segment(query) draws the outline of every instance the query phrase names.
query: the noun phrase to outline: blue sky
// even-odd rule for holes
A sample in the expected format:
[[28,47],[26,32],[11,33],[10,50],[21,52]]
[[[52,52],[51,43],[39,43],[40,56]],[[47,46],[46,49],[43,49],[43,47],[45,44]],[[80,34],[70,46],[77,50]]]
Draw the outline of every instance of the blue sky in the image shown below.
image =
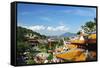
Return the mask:
[[59,6],[45,5],[29,4],[23,4],[19,3],[18,6],[17,10],[18,14],[17,12],[18,15],[17,16],[18,26],[21,26],[32,30],[40,33],[46,35],[60,35],[67,32],[71,32],[75,33],[81,29],[81,26],[85,24],[86,22],[94,19],[95,16],[96,18],[96,8],[83,7],[67,6]]

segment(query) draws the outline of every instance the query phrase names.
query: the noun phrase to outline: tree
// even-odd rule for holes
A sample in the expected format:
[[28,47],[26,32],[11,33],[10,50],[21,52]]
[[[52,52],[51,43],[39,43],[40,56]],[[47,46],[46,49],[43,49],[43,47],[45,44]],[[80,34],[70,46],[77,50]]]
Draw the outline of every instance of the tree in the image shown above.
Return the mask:
[[82,26],[81,26],[85,33],[89,33],[97,31],[96,30],[96,19],[94,17],[94,21],[90,21],[86,22],[86,24]]
[[79,32],[78,30],[77,35],[80,35],[80,31]]

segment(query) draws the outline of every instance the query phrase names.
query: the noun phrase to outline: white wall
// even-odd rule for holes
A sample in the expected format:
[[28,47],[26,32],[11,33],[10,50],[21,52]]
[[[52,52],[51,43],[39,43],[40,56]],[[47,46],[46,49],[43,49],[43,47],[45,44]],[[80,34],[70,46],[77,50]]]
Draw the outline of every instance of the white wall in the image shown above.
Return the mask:
[[[10,3],[15,0],[4,0],[0,0],[0,68],[14,68],[14,67],[10,65]],[[69,68],[67,67],[72,68],[74,67],[75,68],[75,67],[80,68],[98,68],[98,67],[100,63],[100,61],[96,62],[92,62],[84,63],[78,63],[64,64],[49,65],[32,66],[25,66],[27,67],[23,66],[23,67],[27,68],[26,67],[32,68],[33,67],[38,68],[42,67],[40,68]],[[100,0],[22,0],[20,1],[25,1],[36,2],[34,1],[38,2],[42,2],[55,3],[60,3],[71,4],[75,4],[90,5],[94,5],[99,6],[99,12],[100,10]],[[98,49],[100,53],[100,46],[98,46],[99,47]],[[99,17],[98,18],[100,21],[100,15],[98,14]],[[99,22],[98,20],[98,25],[100,26]],[[100,32],[99,30],[98,34]],[[97,56],[100,57],[100,55]],[[16,0],[17,1],[19,0]],[[100,27],[99,28],[100,30]]]

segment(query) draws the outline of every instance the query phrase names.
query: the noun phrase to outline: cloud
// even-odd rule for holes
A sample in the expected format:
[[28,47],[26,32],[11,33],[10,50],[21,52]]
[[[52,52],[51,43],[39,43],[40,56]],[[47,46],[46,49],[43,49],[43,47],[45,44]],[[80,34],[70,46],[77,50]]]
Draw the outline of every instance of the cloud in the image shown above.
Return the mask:
[[28,25],[26,24],[21,23],[17,23],[17,26],[22,26],[20,27],[28,28]]
[[60,31],[64,31],[64,32],[68,31],[68,28],[66,26],[62,25],[54,27],[52,26],[47,26],[39,25],[36,25],[32,26],[26,26],[28,27],[24,26],[25,27],[34,31],[41,31],[42,30],[54,32]]
[[34,31],[44,30],[46,28],[42,25],[36,25],[34,26],[29,26],[28,28]]
[[61,23],[61,25],[55,26],[51,25],[53,26],[49,26],[39,25],[32,25],[34,26],[26,25],[28,26],[20,24],[19,25],[19,26],[29,29],[30,29],[37,32],[42,34],[50,36],[49,35],[51,36],[56,35],[60,35],[68,31],[69,29],[67,26]]
[[68,28],[62,25],[60,26],[54,27],[48,26],[47,29],[49,31],[55,32],[58,31],[64,31],[64,32],[68,30]]

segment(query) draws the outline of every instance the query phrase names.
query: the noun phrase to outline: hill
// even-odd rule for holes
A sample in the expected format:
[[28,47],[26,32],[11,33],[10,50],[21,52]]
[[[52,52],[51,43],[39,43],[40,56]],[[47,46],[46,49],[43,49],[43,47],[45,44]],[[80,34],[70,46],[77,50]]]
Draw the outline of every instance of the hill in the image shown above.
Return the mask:
[[40,38],[46,38],[46,36],[45,35],[41,35],[41,34],[36,32],[29,29],[18,26],[17,29],[17,40],[20,41],[24,41],[25,37],[26,34],[30,34],[31,33],[33,35],[35,35],[39,37]]

